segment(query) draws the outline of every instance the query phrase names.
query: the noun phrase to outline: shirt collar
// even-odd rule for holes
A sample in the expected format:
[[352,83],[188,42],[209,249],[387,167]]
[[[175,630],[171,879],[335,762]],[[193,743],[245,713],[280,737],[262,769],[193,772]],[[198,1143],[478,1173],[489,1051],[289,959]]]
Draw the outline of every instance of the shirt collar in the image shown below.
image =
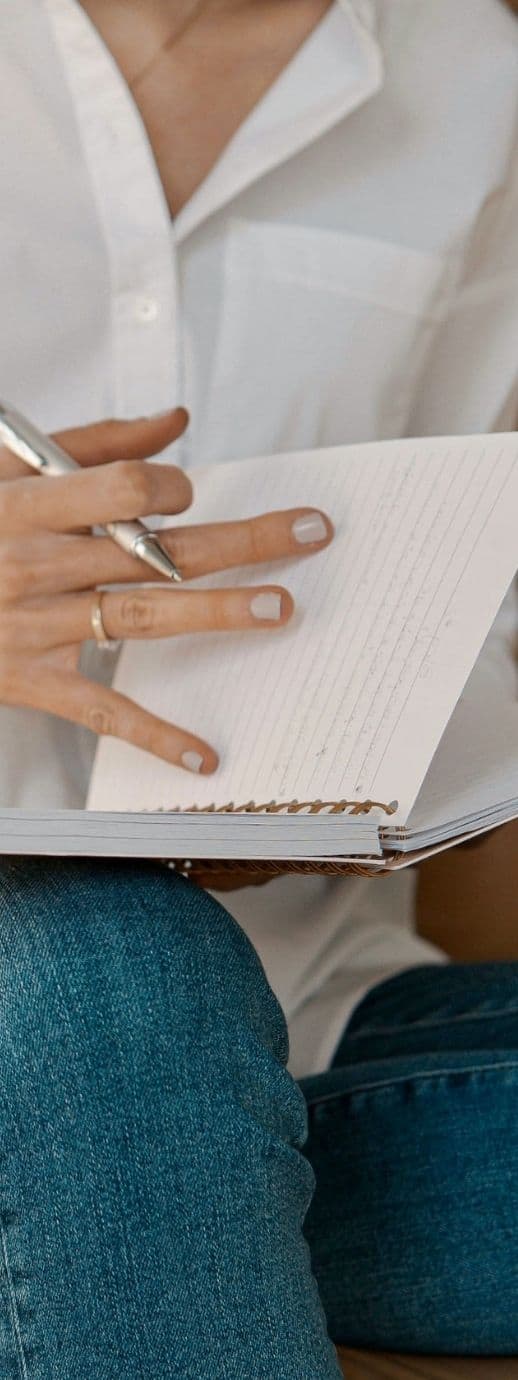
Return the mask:
[[307,146],[376,93],[383,83],[383,64],[380,46],[377,40],[372,0],[335,0],[329,10],[231,140],[209,174],[175,220],[176,240],[181,241],[203,221],[251,184]]
[[[257,180],[301,151],[376,93],[383,82],[383,60],[376,34],[374,0],[334,0],[329,10],[235,134],[201,185],[175,219],[174,230],[178,244],[204,221]],[[98,109],[107,142],[114,119],[120,135],[130,142],[132,172],[146,164],[148,193],[160,207],[165,225],[169,218],[156,166],[153,179],[149,175],[152,157],[138,109],[124,79],[79,0],[43,0],[51,23],[67,53],[67,76],[75,91],[81,90],[83,106],[102,103],[106,109]]]

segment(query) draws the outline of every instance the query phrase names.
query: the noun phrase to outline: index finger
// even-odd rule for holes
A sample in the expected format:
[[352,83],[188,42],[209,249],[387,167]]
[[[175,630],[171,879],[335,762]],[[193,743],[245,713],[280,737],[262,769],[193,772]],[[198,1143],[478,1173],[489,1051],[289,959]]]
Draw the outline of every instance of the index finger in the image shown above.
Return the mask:
[[137,460],[120,460],[94,471],[77,470],[66,475],[41,481],[39,477],[12,480],[0,485],[0,521],[10,535],[16,536],[40,530],[61,533],[123,520],[129,521],[153,515],[183,512],[192,503],[192,485],[184,472],[172,465],[158,466]]
[[[158,454],[182,435],[188,423],[189,415],[184,407],[177,407],[158,415],[127,420],[109,419],[52,433],[52,439],[84,468],[111,463],[118,459],[143,459]],[[0,446],[0,481],[26,477],[31,474],[30,468],[4,446]]]

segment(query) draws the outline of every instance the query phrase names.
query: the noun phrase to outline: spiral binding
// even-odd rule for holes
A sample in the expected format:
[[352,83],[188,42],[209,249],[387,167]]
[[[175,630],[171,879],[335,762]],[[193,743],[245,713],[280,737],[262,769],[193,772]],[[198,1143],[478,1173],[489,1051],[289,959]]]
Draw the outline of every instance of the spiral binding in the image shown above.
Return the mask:
[[[212,859],[204,860],[174,859],[163,859],[164,864],[187,879],[203,886],[211,886],[218,890],[218,881],[223,882],[228,878],[237,880],[238,875],[243,879],[239,884],[245,885],[247,877],[267,880],[285,874],[297,874],[310,875],[314,874],[340,876],[349,875],[364,877],[380,877],[389,875],[390,868],[370,865],[368,858],[362,861],[350,860],[344,862],[331,860],[250,860]],[[387,856],[386,862],[393,860]]]
[[[164,861],[170,868],[200,885],[212,885],[217,890],[217,882],[241,873],[244,880],[247,875],[266,880],[286,873],[363,876],[386,875],[379,867],[369,866],[369,861],[287,860],[177,859]],[[393,801],[388,804],[371,800],[359,801],[346,800],[326,802],[320,800],[303,802],[296,800],[280,803],[273,800],[259,805],[252,800],[238,806],[232,802],[218,807],[214,804],[202,807],[194,805],[187,811],[183,808],[176,812],[183,813],[215,814],[220,813],[232,814],[245,813],[278,814],[282,812],[293,815],[307,809],[310,814],[318,814],[325,810],[332,814],[349,812],[352,817],[367,814],[374,809],[379,809],[389,816],[395,814],[399,802]]]
[[206,806],[177,807],[172,809],[161,808],[153,813],[193,813],[210,814],[228,813],[232,814],[249,813],[277,814],[283,812],[290,814],[308,810],[309,814],[318,814],[325,810],[332,814],[349,812],[351,816],[367,814],[374,809],[383,810],[389,817],[398,810],[398,801],[394,800],[388,804],[372,800],[358,801],[343,800],[326,802],[321,800],[301,802],[294,800],[279,803],[274,800],[258,805],[252,800],[237,806],[232,802],[219,807],[214,804]]

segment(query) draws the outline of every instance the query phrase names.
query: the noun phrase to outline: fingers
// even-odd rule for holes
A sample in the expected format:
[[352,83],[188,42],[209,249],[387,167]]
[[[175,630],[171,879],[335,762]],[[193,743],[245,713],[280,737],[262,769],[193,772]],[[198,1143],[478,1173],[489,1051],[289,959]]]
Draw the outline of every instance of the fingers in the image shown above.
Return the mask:
[[[181,589],[135,589],[126,593],[106,592],[102,594],[102,617],[107,637],[114,640],[130,638],[155,639],[190,633],[219,631],[223,632],[282,626],[291,618],[294,606],[292,596],[280,586],[266,585],[253,587],[196,591]],[[72,595],[40,602],[37,618],[34,606],[27,606],[17,616],[21,636],[22,620],[25,627],[24,646],[35,650],[82,642],[92,637],[92,612],[95,596],[91,591],[87,594]]]
[[76,673],[38,667],[38,676],[32,681],[33,689],[25,694],[23,703],[86,727],[99,735],[111,735],[134,745],[169,763],[196,774],[211,774],[218,766],[218,756],[209,744],[195,735],[155,716],[123,695],[90,681]]
[[55,434],[54,438],[61,447],[84,467],[110,463],[119,459],[142,459],[159,453],[183,434],[188,424],[189,415],[185,407],[177,407],[162,414],[128,420],[110,419]]
[[29,467],[16,457],[5,446],[0,446],[0,482],[11,480],[15,478],[29,475],[30,471]]
[[[164,529],[160,534],[161,542],[181,569],[185,580],[228,569],[293,556],[308,555],[326,546],[334,536],[332,524],[325,514],[306,508],[271,513],[243,521]],[[125,553],[110,538],[80,537],[35,533],[25,543],[3,541],[3,561],[16,597],[31,596],[86,589],[105,584],[162,582],[161,577],[140,561]],[[37,590],[34,584],[34,570],[38,572]]]
[[[182,435],[188,423],[189,416],[185,408],[178,407],[157,416],[125,420],[109,419],[81,427],[64,430],[53,434],[53,439],[84,468],[110,463],[119,459],[142,459],[159,453]],[[4,447],[0,447],[0,481],[31,475],[28,467]]]
[[[223,523],[187,526],[160,530],[160,540],[181,571],[184,579],[192,579],[206,574],[283,558],[310,554],[328,545],[334,534],[333,524],[325,514],[315,509],[299,508],[264,514],[251,519]],[[92,539],[84,557],[91,573],[90,585],[129,580],[149,579],[148,567],[115,549],[108,538]]]
[[60,532],[99,525],[116,520],[130,520],[151,515],[178,513],[188,507],[192,500],[192,487],[186,475],[178,467],[153,465],[141,460],[118,460],[101,468],[85,470],[41,482],[39,477],[9,481],[0,485],[0,525],[13,536],[43,529],[47,531]]

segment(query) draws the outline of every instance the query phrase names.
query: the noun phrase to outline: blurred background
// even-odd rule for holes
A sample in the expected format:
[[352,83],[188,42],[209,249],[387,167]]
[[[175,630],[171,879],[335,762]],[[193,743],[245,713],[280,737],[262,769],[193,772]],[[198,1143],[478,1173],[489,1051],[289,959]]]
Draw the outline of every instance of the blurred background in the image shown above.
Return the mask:
[[[420,932],[435,942],[453,957],[462,960],[518,959],[518,821],[513,823],[485,837],[481,842],[437,856],[420,867],[418,887],[418,925]],[[518,16],[518,0],[508,0],[510,6]]]

